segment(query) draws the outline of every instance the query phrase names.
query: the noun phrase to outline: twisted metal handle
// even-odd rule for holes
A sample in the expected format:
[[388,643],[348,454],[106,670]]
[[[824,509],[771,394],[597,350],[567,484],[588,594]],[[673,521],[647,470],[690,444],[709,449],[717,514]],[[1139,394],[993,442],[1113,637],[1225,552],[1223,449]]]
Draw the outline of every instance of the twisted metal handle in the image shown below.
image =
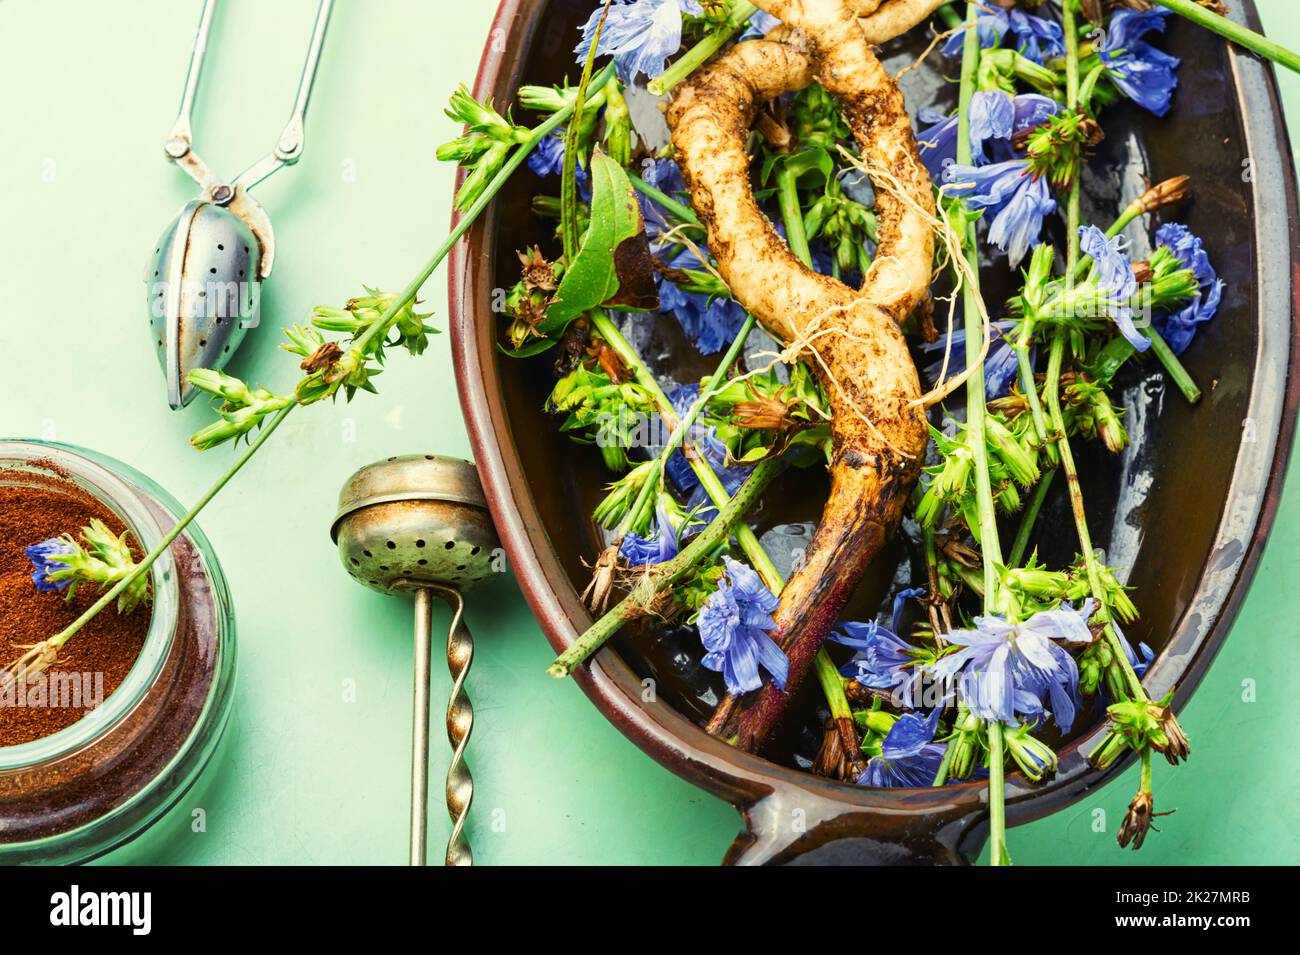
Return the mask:
[[449,605],[453,613],[448,635],[447,648],[448,669],[454,681],[450,690],[446,718],[448,740],[453,751],[447,774],[446,795],[447,808],[453,824],[447,847],[445,864],[449,866],[468,866],[473,864],[472,852],[464,830],[473,797],[473,779],[463,756],[473,729],[473,708],[464,686],[473,659],[473,638],[464,621],[464,600],[459,591],[450,588],[436,587],[436,591]]

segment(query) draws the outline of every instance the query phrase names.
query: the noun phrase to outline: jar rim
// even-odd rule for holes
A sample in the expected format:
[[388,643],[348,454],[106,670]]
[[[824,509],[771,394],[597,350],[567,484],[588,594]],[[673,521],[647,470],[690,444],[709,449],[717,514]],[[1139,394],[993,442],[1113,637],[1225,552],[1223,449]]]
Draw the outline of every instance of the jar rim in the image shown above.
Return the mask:
[[[116,726],[138,704],[156,680],[171,649],[178,625],[180,595],[174,556],[168,548],[150,568],[153,597],[149,627],[140,652],[121,684],[102,702],[76,722],[45,737],[12,746],[0,747],[0,772],[24,768],[58,759],[86,746]],[[137,489],[105,467],[82,453],[81,449],[59,443],[23,441],[0,441],[0,474],[22,470],[60,481],[69,482],[93,495],[119,517],[146,553],[161,541],[165,532]]]

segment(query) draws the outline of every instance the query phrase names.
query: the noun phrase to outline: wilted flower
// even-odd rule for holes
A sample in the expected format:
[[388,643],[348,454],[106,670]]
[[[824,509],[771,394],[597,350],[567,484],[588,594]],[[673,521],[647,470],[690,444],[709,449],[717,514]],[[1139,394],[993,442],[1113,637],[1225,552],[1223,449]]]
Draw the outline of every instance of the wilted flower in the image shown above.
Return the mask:
[[1027,159],[1017,159],[978,167],[953,164],[944,171],[944,181],[952,185],[947,191],[961,198],[972,207],[987,210],[986,215],[993,216],[988,236],[989,242],[1007,254],[1012,267],[1018,266],[1030,248],[1039,243],[1044,217],[1057,208],[1045,177],[1033,175]]
[[1181,727],[1167,700],[1159,702],[1147,700],[1123,700],[1109,705],[1107,712],[1115,730],[1133,750],[1139,751],[1146,745],[1163,754],[1168,762],[1174,766],[1190,756],[1190,742]]
[[858,651],[854,659],[841,668],[841,674],[854,678],[861,686],[881,690],[898,690],[899,697],[908,698],[919,674],[918,663],[932,658],[932,653],[909,643],[898,635],[902,613],[908,599],[925,595],[924,588],[905,588],[896,594],[893,604],[892,630],[881,626],[875,621],[843,623],[828,636],[830,640]]
[[1181,310],[1156,316],[1152,322],[1175,354],[1181,354],[1190,343],[1197,330],[1197,326],[1213,318],[1219,308],[1225,283],[1218,278],[1200,239],[1181,223],[1171,222],[1160,226],[1156,234],[1157,245],[1167,247],[1185,267],[1191,269],[1199,284],[1200,294]]
[[1147,189],[1136,201],[1145,213],[1152,213],[1162,208],[1183,202],[1188,198],[1191,192],[1191,176],[1181,175],[1160,182]]
[[701,663],[707,668],[721,673],[728,692],[737,695],[759,689],[762,684],[760,666],[768,672],[777,687],[783,688],[788,674],[788,659],[769,633],[777,628],[772,615],[780,601],[762,582],[754,570],[728,557],[724,557],[725,573],[699,613],[697,624],[706,653]]
[[[1061,109],[1060,105],[1050,98],[1037,93],[1022,93],[1013,97],[1000,90],[977,91],[971,102],[970,115],[973,160],[975,165],[1012,159],[1017,155],[1011,144],[1020,136],[1044,122]],[[946,116],[924,109],[918,117],[932,125],[918,135],[921,159],[934,178],[941,178],[945,168],[956,161],[958,113]]]
[[[992,9],[985,7],[986,11],[978,16],[976,25],[981,47],[988,49],[1001,46],[1008,33],[1014,38],[1017,51],[1035,63],[1041,64],[1049,57],[1064,55],[1063,31],[1061,25],[1053,21],[1026,13],[1018,9]],[[961,56],[965,41],[965,26],[954,32],[944,45],[943,54],[950,57]]]
[[871,759],[857,781],[859,785],[882,788],[888,787],[919,788],[929,787],[933,784],[941,765],[946,745],[933,742],[941,709],[936,707],[927,718],[913,712],[903,715],[896,721],[883,741],[881,753]]
[[1180,63],[1179,59],[1151,46],[1140,38],[1151,30],[1163,31],[1169,10],[1158,8],[1143,12],[1126,8],[1115,12],[1103,37],[1097,44],[1098,54],[1108,77],[1123,94],[1157,116],[1164,116],[1170,108],[1171,98],[1178,81],[1175,72]]
[[[1008,334],[1015,326],[1015,321],[1003,319],[991,323],[992,340],[984,364],[986,396],[988,400],[995,400],[1007,395],[1019,372],[1018,360]],[[948,351],[948,375],[955,375],[964,370],[966,357],[965,346],[965,328],[960,326],[953,329],[951,336],[942,334],[938,340],[921,346],[921,352],[935,357],[924,369],[932,384],[939,385],[938,377],[943,367],[943,354]]]
[[1140,850],[1148,832],[1154,828],[1152,824],[1154,816],[1153,807],[1153,795],[1149,792],[1139,791],[1131,802],[1117,834],[1117,842],[1121,848],[1127,848],[1131,842],[1134,850]]
[[658,496],[654,526],[643,536],[636,533],[627,533],[620,546],[620,553],[629,567],[638,567],[663,563],[677,556],[680,546],[680,536],[689,520],[669,494],[661,492]]
[[1138,351],[1144,351],[1150,347],[1150,340],[1139,331],[1133,321],[1133,310],[1128,303],[1137,292],[1137,282],[1130,259],[1122,250],[1124,241],[1122,237],[1108,238],[1104,232],[1094,225],[1080,227],[1080,246],[1082,253],[1093,259],[1093,274],[1099,288],[1108,298],[1107,311],[1126,340]]
[[617,0],[609,6],[607,18],[602,0],[582,28],[582,40],[575,49],[578,63],[585,64],[596,31],[604,19],[596,51],[598,56],[613,55],[619,78],[630,83],[639,73],[655,78],[665,70],[667,60],[677,52],[682,42],[683,14],[699,15],[703,12],[699,0]]

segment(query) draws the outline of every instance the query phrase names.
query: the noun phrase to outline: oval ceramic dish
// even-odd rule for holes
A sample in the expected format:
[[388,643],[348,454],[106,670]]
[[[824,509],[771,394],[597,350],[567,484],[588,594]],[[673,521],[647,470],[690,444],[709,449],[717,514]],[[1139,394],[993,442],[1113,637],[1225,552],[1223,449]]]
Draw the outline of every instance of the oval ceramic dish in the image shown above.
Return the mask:
[[[1130,108],[1117,109],[1086,185],[1085,218],[1106,223],[1143,184],[1183,173],[1193,176],[1195,200],[1175,214],[1201,236],[1228,287],[1220,313],[1183,357],[1206,397],[1192,408],[1165,381],[1156,362],[1132,369],[1120,392],[1133,445],[1121,456],[1089,455],[1082,465],[1093,536],[1128,577],[1143,617],[1129,633],[1160,651],[1145,680],[1153,698],[1175,689],[1176,706],[1186,701],[1220,647],[1248,586],[1275,512],[1295,422],[1296,189],[1291,153],[1271,69],[1205,31],[1172,21],[1163,46],[1183,59],[1182,86],[1169,117],[1154,121]],[[642,749],[676,773],[737,806],[745,823],[726,860],[735,863],[837,862],[958,863],[978,852],[987,823],[984,786],[972,783],[938,790],[875,790],[844,785],[789,767],[806,750],[815,695],[798,702],[770,760],[734,751],[699,728],[718,686],[698,666],[698,643],[682,632],[623,634],[576,674],[577,681],[603,714]],[[587,514],[607,477],[594,454],[569,442],[541,409],[552,382],[546,355],[522,362],[497,352],[500,318],[492,312],[493,291],[517,280],[516,249],[548,237],[529,210],[529,199],[543,184],[522,172],[454,252],[450,303],[453,350],[463,409],[490,506],[520,585],[553,648],[563,650],[592,621],[578,597],[599,542]],[[553,83],[575,72],[571,51],[590,0],[506,0],[500,7],[480,68],[474,95],[507,105],[522,82]],[[1084,759],[1102,736],[1098,722],[1081,720],[1080,732],[1060,745],[1060,771],[1038,787],[1012,775],[1007,784],[1007,820],[1018,824],[1060,809],[1103,781]],[[825,482],[807,476],[782,479],[750,518],[761,535],[806,526],[820,513]],[[1059,486],[1038,522],[1038,546],[1051,561],[1070,561],[1075,537]],[[909,558],[902,542],[860,590],[858,611],[875,612],[896,564]],[[928,65],[904,83],[912,112],[934,98],[940,75]],[[681,380],[697,379],[711,367],[682,357],[669,328],[670,370]],[[926,42],[919,34],[884,49],[886,66],[896,73]],[[642,701],[642,680],[650,675],[661,688],[654,702]],[[1249,1],[1232,5],[1258,30],[1256,13]]]

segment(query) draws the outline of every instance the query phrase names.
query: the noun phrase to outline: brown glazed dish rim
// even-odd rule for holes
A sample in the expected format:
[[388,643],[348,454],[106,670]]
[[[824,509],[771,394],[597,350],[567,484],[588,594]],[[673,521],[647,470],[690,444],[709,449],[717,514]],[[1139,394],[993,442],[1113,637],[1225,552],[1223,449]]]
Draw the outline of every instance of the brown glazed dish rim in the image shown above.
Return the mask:
[[[1300,357],[1300,336],[1292,334],[1293,316],[1300,308],[1300,261],[1294,224],[1298,221],[1295,172],[1272,67],[1231,46],[1227,60],[1250,156],[1271,158],[1257,163],[1253,188],[1258,346],[1249,405],[1258,440],[1241,444],[1212,555],[1167,646],[1144,679],[1153,698],[1175,689],[1175,706],[1185,703],[1217,652],[1245,596],[1276,513],[1293,437],[1300,383],[1291,372]],[[977,850],[986,824],[984,784],[973,783],[932,790],[866,789],[833,782],[741,752],[711,737],[664,702],[643,702],[641,680],[616,652],[605,648],[573,677],[613,726],[669,770],[736,806],[747,822],[727,860],[735,862],[782,862],[841,840],[913,841],[919,832],[931,844],[902,861],[960,861]],[[500,384],[489,304],[493,272],[493,240],[500,212],[495,204],[452,251],[449,287],[452,355],[465,422],[493,517],[523,594],[555,651],[566,648],[590,621],[547,535],[511,435]],[[503,0],[489,34],[473,91],[477,97],[510,103],[546,6],[538,0]],[[1104,774],[1091,769],[1084,758],[1105,733],[1100,725],[1064,749],[1056,777],[1033,788],[1014,775],[1007,783],[1007,813],[1010,824],[1028,822],[1068,805],[1121,769],[1124,759]],[[805,813],[802,835],[781,832],[781,820],[796,806]],[[1260,26],[1252,0],[1245,0],[1241,16],[1255,30]],[[894,862],[892,853],[869,850],[870,859]]]

